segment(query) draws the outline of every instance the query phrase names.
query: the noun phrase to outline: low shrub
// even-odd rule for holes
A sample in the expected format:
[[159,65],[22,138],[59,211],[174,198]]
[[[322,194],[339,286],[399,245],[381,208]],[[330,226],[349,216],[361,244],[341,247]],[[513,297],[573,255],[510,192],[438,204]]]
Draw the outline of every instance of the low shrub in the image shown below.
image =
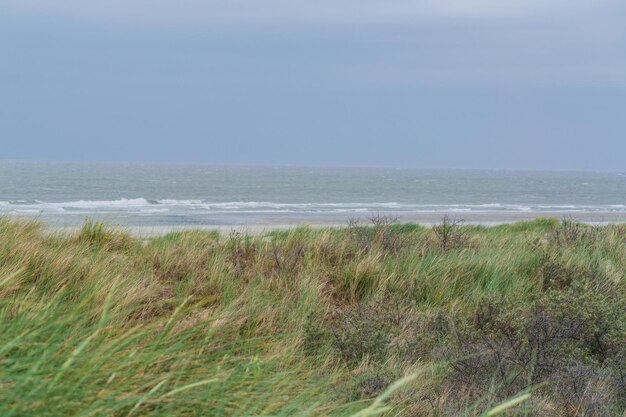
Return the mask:
[[463,227],[463,220],[450,217],[446,215],[443,218],[440,224],[435,225],[432,229],[438,241],[441,252],[445,253],[453,249],[462,249],[466,247],[469,240],[468,232]]
[[332,324],[332,345],[347,363],[355,365],[366,358],[375,361],[381,361],[386,358],[395,328],[392,316],[386,311],[380,308],[374,308],[370,306],[360,305],[353,309],[346,309],[338,313]]
[[440,357],[452,363],[448,382],[461,390],[470,390],[472,398],[479,400],[489,393],[496,399],[505,399],[521,391],[535,387],[568,415],[610,416],[614,414],[625,399],[623,366],[621,362],[626,338],[625,303],[621,300],[609,300],[602,294],[589,294],[572,287],[562,291],[548,291],[529,307],[491,300],[482,300],[471,317],[451,319],[448,342]]
[[600,234],[597,228],[579,223],[570,218],[563,218],[548,234],[548,238],[549,242],[556,246],[564,247],[583,244],[588,245],[596,242]]
[[381,249],[384,254],[389,255],[397,254],[410,245],[411,241],[409,237],[411,229],[398,227],[398,217],[389,216],[378,213],[369,218],[370,225],[362,225],[360,219],[349,219],[347,230],[359,253],[364,253],[376,248]]

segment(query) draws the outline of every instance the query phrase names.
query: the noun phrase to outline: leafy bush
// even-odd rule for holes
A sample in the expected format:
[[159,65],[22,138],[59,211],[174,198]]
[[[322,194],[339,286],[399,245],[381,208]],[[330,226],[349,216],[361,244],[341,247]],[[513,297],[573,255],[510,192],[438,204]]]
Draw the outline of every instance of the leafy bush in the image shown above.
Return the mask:
[[578,409],[582,415],[599,416],[612,416],[624,399],[624,372],[622,360],[626,337],[625,304],[623,300],[607,299],[605,295],[584,293],[575,287],[562,291],[550,291],[541,296],[532,306],[517,306],[512,303],[483,300],[470,318],[456,318],[451,321],[449,344],[443,350],[442,358],[452,361],[452,371],[447,382],[460,389],[470,390],[476,400],[489,392],[501,400],[526,389],[545,383],[539,390],[565,411],[565,415],[576,415],[572,410]]
[[394,329],[393,319],[388,312],[381,309],[363,305],[360,305],[353,309],[347,309],[339,312],[332,324],[332,334],[333,338],[332,345],[344,360],[350,364],[355,365],[365,358],[375,361],[383,361],[387,354]]
[[565,289],[569,287],[578,279],[589,271],[582,270],[574,265],[568,264],[562,260],[558,259],[554,254],[545,254],[542,259],[540,270],[540,274],[543,290],[553,289],[558,290]]

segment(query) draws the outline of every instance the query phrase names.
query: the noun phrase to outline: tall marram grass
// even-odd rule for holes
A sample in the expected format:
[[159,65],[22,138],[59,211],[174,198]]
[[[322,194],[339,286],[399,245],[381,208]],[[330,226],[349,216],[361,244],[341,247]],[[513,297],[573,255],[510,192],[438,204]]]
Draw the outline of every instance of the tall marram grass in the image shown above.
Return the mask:
[[442,245],[436,232],[426,227],[381,223],[368,228],[354,224],[344,229],[301,228],[255,236],[192,231],[141,240],[104,224],[89,222],[76,234],[49,234],[39,223],[0,218],[0,416],[300,416],[405,415],[409,416],[496,415],[609,416],[623,414],[626,394],[626,293],[626,227],[617,225],[595,228],[546,219],[491,228],[462,225],[454,245]]

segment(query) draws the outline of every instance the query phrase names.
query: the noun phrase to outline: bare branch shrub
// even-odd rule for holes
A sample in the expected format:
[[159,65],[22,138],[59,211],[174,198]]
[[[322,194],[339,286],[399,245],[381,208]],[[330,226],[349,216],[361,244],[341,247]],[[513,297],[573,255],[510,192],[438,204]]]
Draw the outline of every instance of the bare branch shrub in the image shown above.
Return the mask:
[[558,226],[553,229],[548,235],[548,241],[557,246],[569,246],[584,243],[595,243],[598,236],[597,229],[578,223],[570,216],[561,220]]
[[445,253],[452,249],[459,249],[465,247],[469,239],[469,237],[463,228],[464,220],[460,219],[452,218],[445,214],[440,224],[433,226],[433,230],[438,240],[441,251]]
[[243,275],[245,271],[249,271],[254,265],[256,260],[258,248],[249,237],[244,236],[240,233],[236,231],[232,231],[229,235],[227,243],[227,247],[230,248],[229,259],[233,266],[235,274],[239,276]]
[[279,274],[279,275],[288,272],[294,273],[300,269],[305,255],[305,248],[302,244],[290,246],[284,244],[282,245],[277,245],[275,240],[272,240],[271,245],[272,253],[272,257],[274,261],[274,266],[273,271]]
[[398,222],[399,217],[390,215],[382,214],[379,212],[370,216],[369,220],[372,225],[377,228],[384,228],[389,226]]
[[399,218],[395,216],[377,213],[369,217],[370,225],[362,225],[359,218],[350,218],[347,223],[347,230],[354,240],[360,252],[367,252],[374,246],[378,246],[387,254],[396,254],[408,245],[405,236],[400,230],[394,230],[393,226],[398,223]]

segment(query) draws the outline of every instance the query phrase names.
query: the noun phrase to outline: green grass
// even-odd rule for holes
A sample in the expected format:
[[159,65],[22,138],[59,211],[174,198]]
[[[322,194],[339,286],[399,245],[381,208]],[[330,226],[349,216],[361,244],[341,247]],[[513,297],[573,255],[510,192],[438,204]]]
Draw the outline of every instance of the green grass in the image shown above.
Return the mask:
[[[364,415],[456,416],[505,415],[598,416],[623,414],[626,389],[626,226],[617,225],[595,228],[547,219],[494,227],[459,226],[451,245],[442,246],[432,229],[413,225],[352,226],[344,229],[298,228],[259,236],[221,235],[214,232],[188,231],[142,241],[101,223],[88,222],[76,235],[50,234],[37,223],[0,218],[0,416],[341,416]],[[560,338],[537,339],[539,331],[558,334]],[[402,387],[391,386],[400,379]]]

